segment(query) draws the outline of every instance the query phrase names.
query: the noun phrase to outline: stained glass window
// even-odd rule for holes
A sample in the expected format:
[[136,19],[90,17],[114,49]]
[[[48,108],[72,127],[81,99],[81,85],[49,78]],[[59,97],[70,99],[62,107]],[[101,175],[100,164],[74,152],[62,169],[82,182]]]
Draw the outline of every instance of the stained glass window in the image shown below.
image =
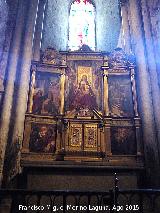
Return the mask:
[[95,50],[95,9],[92,3],[88,0],[75,0],[71,5],[69,20],[69,49],[73,51],[76,50],[78,50],[83,44],[87,45],[93,50]]

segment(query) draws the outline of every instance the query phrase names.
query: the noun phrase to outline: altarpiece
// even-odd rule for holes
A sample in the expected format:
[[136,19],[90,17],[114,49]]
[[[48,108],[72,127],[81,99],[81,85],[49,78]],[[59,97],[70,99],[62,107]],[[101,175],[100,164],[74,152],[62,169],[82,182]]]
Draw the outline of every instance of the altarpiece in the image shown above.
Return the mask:
[[137,162],[137,156],[141,156],[142,152],[140,132],[140,119],[138,113],[138,109],[136,90],[135,69],[134,58],[125,54],[122,49],[118,48],[111,53],[103,53],[80,49],[78,52],[56,52],[53,48],[49,48],[42,54],[40,62],[32,62],[31,71],[30,89],[28,101],[28,108],[26,113],[24,137],[21,160],[26,163],[34,161],[42,161],[48,163],[59,160],[86,161],[112,161],[116,162],[116,159],[129,159]]

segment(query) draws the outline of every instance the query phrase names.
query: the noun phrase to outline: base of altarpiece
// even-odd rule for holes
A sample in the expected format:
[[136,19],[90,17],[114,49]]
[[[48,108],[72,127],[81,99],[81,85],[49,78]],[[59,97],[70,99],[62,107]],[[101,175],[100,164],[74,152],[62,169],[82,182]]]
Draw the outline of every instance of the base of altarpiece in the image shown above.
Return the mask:
[[38,164],[34,163],[28,165],[23,164],[23,171],[22,176],[25,181],[23,187],[29,189],[39,189],[44,190],[46,189],[55,190],[108,190],[114,188],[114,173],[117,173],[119,180],[119,188],[131,189],[138,188],[143,188],[144,180],[142,180],[144,176],[144,167],[140,163],[136,165],[131,164],[131,163],[127,165],[127,161],[123,162],[123,166],[116,166],[115,163],[107,162],[101,161],[103,162],[83,162],[61,161],[57,161],[47,166],[42,164],[36,165]]

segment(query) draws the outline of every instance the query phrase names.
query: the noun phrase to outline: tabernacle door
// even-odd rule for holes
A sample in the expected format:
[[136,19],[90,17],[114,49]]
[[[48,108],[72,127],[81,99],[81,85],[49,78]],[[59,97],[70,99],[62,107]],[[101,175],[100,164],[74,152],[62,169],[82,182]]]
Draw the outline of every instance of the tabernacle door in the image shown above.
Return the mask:
[[98,151],[98,133],[97,124],[85,124],[84,127],[84,151]]

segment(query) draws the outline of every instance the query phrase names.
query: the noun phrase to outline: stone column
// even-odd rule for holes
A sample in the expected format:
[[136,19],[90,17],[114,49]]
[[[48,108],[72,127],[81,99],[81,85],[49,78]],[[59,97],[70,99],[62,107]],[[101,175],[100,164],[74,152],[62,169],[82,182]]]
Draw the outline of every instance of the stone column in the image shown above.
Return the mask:
[[154,47],[155,52],[157,69],[158,73],[159,81],[159,87],[160,85],[160,74],[159,76],[160,70],[159,72],[160,68],[160,62],[159,58],[160,54],[160,1],[158,0],[148,0],[147,2],[146,0],[147,7],[150,13],[151,28],[152,32]]
[[23,135],[24,125],[25,114],[27,107],[27,103],[29,86],[30,70],[31,66],[32,52],[32,45],[34,28],[37,10],[38,0],[29,0],[31,1],[27,1],[29,8],[28,14],[26,22],[26,26],[23,43],[23,49],[22,56],[21,71],[19,85],[19,89],[17,93],[17,99],[15,117],[15,122],[13,134],[13,140],[14,142],[18,139],[16,138],[21,138],[21,140]]
[[[159,168],[158,150],[155,125],[154,119],[154,115],[152,101],[150,83],[149,73],[148,72],[146,59],[145,55],[145,51],[143,39],[143,33],[142,29],[141,16],[140,16],[138,0],[129,0],[129,10],[131,28],[133,41],[134,41],[134,48],[138,70],[137,72],[138,78],[139,88],[140,104],[141,118],[142,118],[143,136],[145,153],[146,167],[148,172],[149,182],[152,184],[157,184],[156,181],[156,173],[158,166]],[[158,176],[157,178],[157,183],[158,181]]]
[[46,4],[46,0],[40,0],[39,3],[38,7],[38,11],[37,15],[36,24],[34,36],[33,49],[33,60],[35,61],[39,61],[40,59],[40,53],[41,43],[42,35],[43,25],[44,15]]
[[4,97],[2,111],[1,115],[0,134],[0,186],[2,182],[2,177],[5,152],[7,143],[11,114],[13,98],[14,90],[14,83],[15,81],[19,55],[21,42],[22,35],[24,24],[24,16],[26,9],[26,7],[23,1],[19,1],[18,11],[17,16],[15,29],[13,34],[13,38],[11,43],[10,52],[8,60],[8,68],[7,66],[8,75],[6,84]]
[[142,10],[143,19],[145,35],[146,43],[146,49],[148,61],[148,66],[150,73],[151,84],[152,90],[153,105],[154,109],[155,119],[157,131],[158,140],[159,144],[159,152],[160,150],[160,112],[159,108],[160,104],[160,89],[158,83],[158,79],[157,68],[155,58],[156,58],[154,52],[154,45],[152,36],[151,31],[151,26],[149,14],[148,8],[146,2],[146,0],[141,0]]
[[127,1],[125,0],[121,0],[121,8],[122,24],[122,31],[124,42],[124,49],[125,53],[130,54],[131,50],[131,44],[130,29],[128,17],[128,8]]

